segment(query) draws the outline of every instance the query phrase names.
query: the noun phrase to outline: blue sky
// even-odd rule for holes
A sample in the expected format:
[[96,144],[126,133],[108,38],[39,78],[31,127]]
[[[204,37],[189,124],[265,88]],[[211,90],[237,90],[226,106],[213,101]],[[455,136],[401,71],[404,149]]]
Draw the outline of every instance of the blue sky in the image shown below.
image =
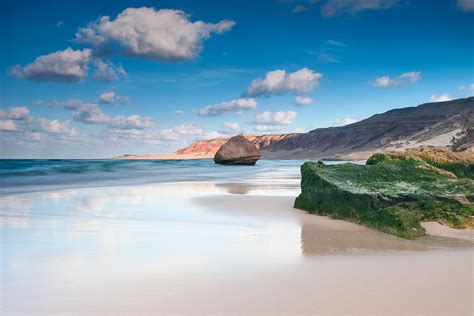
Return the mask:
[[198,139],[232,135],[241,132],[260,134],[296,132],[350,123],[393,108],[417,105],[432,100],[444,100],[474,95],[474,0],[419,1],[388,0],[248,1],[19,1],[3,0],[0,5],[0,21],[3,32],[0,59],[1,77],[0,158],[98,158],[130,153],[144,154],[172,152]]

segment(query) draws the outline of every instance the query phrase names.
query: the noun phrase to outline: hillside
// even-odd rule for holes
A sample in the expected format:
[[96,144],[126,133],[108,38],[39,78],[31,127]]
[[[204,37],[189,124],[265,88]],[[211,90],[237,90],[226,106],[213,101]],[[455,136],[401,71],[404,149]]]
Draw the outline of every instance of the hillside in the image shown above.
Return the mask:
[[[416,107],[410,107],[391,110],[381,114],[377,114],[356,123],[339,127],[319,128],[306,133],[257,135],[243,134],[246,138],[253,142],[260,150],[264,158],[271,159],[315,159],[322,158],[345,159],[364,159],[374,152],[384,150],[400,150],[428,145],[443,147],[450,147],[457,140],[469,144],[472,133],[467,132],[474,126],[474,97],[449,101],[422,104]],[[120,157],[127,159],[179,159],[212,158],[220,146],[226,142],[228,138],[221,137],[209,140],[200,140],[170,155],[150,156],[134,156]]]

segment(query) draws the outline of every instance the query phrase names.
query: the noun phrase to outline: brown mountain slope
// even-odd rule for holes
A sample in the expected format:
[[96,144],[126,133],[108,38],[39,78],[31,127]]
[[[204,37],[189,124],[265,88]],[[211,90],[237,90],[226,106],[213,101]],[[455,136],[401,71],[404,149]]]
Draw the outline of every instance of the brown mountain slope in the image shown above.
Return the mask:
[[[318,158],[333,157],[358,152],[375,151],[390,148],[401,141],[411,140],[413,147],[420,146],[416,144],[422,140],[424,145],[448,145],[451,141],[451,137],[446,144],[431,144],[429,140],[453,131],[466,130],[474,120],[474,97],[444,102],[428,103],[413,107],[396,109],[380,114],[375,115],[369,118],[347,126],[316,129],[306,133],[286,138],[274,143],[261,153],[267,158]],[[416,139],[417,135],[421,136],[420,140]],[[425,134],[423,138],[420,134]]]
[[[263,158],[272,159],[318,159],[322,158],[363,159],[372,152],[383,150],[395,150],[409,148],[414,148],[424,145],[431,145],[444,147],[452,144],[453,138],[460,138],[466,135],[468,129],[474,127],[474,97],[443,102],[427,103],[418,106],[391,110],[382,114],[378,114],[356,123],[339,127],[319,128],[306,133],[257,135],[243,134],[246,138],[253,142],[261,151]],[[226,142],[229,138],[216,138],[209,140],[200,140],[170,155],[131,156],[121,157],[127,159],[179,159],[212,158],[221,145]]]

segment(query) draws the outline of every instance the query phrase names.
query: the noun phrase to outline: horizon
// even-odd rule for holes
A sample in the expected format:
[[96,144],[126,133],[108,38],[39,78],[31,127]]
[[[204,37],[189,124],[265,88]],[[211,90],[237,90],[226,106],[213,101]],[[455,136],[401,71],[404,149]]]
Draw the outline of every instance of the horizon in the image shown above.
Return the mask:
[[328,0],[320,1],[263,1],[258,3],[206,1],[195,3],[183,1],[106,1],[99,4],[86,0],[67,3],[56,1],[4,1],[0,4],[2,28],[5,32],[4,41],[9,46],[1,52],[2,96],[0,106],[0,158],[104,159],[126,154],[157,154],[174,152],[200,139],[231,136],[242,133],[259,135],[304,132],[318,128],[347,125],[393,109],[470,97],[474,94],[473,67],[474,37],[471,31],[474,3],[467,0],[449,0],[432,3],[391,0],[351,1]]

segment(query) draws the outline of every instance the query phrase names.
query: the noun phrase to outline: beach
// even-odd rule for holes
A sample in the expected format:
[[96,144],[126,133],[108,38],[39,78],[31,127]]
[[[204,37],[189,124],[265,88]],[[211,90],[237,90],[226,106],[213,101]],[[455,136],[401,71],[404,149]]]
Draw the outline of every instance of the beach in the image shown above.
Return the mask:
[[294,199],[299,193],[299,161],[259,161],[255,167],[236,167],[217,166],[207,160],[194,161],[90,162],[78,172],[81,162],[35,162],[26,167],[9,167],[0,183],[1,275],[2,314],[231,314],[376,314],[471,315],[473,311],[473,275],[474,231],[449,229],[436,223],[423,223],[430,235],[414,240],[406,240],[348,222],[309,214],[293,208]]

